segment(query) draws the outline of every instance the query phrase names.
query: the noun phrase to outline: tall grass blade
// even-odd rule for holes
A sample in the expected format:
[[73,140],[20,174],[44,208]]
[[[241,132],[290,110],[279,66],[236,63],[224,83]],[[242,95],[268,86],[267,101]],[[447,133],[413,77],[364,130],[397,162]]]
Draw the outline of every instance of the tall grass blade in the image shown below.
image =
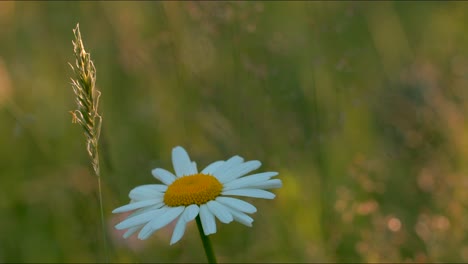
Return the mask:
[[73,31],[75,38],[73,42],[75,58],[75,66],[69,63],[75,74],[75,78],[71,78],[71,84],[76,97],[75,100],[77,105],[77,109],[69,112],[72,114],[72,122],[80,124],[83,128],[86,139],[87,149],[95,175],[97,176],[98,185],[100,212],[102,233],[103,239],[103,246],[105,253],[106,262],[109,262],[105,224],[102,194],[98,144],[101,130],[102,118],[98,112],[99,100],[101,93],[95,88],[96,76],[96,69],[89,53],[85,51],[79,28],[79,23]]

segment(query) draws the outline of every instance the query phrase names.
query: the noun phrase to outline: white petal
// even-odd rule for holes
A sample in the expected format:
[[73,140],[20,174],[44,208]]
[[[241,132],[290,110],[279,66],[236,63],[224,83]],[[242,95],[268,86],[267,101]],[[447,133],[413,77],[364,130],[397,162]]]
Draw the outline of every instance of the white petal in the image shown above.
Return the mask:
[[163,207],[163,208],[158,209],[140,214],[126,219],[115,226],[116,229],[120,230],[125,229],[144,224],[145,223],[149,222],[155,218],[156,218],[163,214],[167,209],[167,207]]
[[170,208],[158,218],[151,221],[151,228],[157,230],[165,226],[178,217],[184,211],[185,207],[186,206],[180,206],[176,207],[172,207]]
[[234,167],[239,166],[244,160],[242,157],[238,156],[234,156],[232,157],[219,166],[214,170],[212,175],[219,179],[219,177],[223,177],[227,170],[228,171]]
[[148,238],[152,234],[156,231],[165,226],[175,219],[176,218],[183,212],[184,208],[184,206],[181,206],[177,207],[165,207],[166,210],[160,215],[149,222],[142,228],[138,235],[138,239],[144,240]]
[[224,184],[224,186],[223,190],[227,191],[228,190],[234,189],[243,188],[262,182],[264,182],[268,180],[272,177],[277,175],[279,173],[275,172],[265,172],[263,173],[255,174],[248,176],[236,179],[230,182]]
[[186,224],[184,217],[182,215],[178,220],[176,224],[174,229],[173,234],[170,241],[170,245],[172,245],[180,240],[183,236],[185,232],[187,222]]
[[189,222],[193,220],[199,213],[199,209],[198,205],[194,204],[190,205],[186,208],[182,217],[184,217],[185,222]]
[[194,168],[189,156],[185,149],[179,146],[176,146],[172,151],[172,160],[174,169],[177,176],[177,177],[181,177],[185,175],[190,175],[195,174],[197,173],[196,168],[194,171]]
[[231,195],[244,196],[257,198],[272,199],[276,196],[272,193],[264,190],[258,189],[236,189],[234,190],[224,191],[220,194],[225,195]]
[[192,165],[192,170],[196,173],[198,173],[196,161],[195,163],[193,160]]
[[145,240],[151,236],[156,230],[155,230],[151,228],[151,224],[149,221],[140,231],[138,235],[138,238],[141,240]]
[[204,169],[203,169],[201,173],[204,174],[208,174],[213,175],[213,172],[220,166],[225,162],[223,161],[217,161],[215,162],[214,162],[209,165]]
[[253,219],[249,216],[241,212],[234,209],[228,207],[228,209],[233,216],[234,220],[247,226],[251,227],[252,225]]
[[135,226],[131,228],[130,228],[124,233],[123,238],[127,239],[129,237],[144,226],[145,225],[137,225],[139,226]]
[[197,216],[199,211],[199,207],[193,204],[187,207],[186,207],[180,218],[178,220],[174,229],[173,234],[171,238],[170,245],[171,245],[179,241],[183,236],[186,228],[186,224],[190,221],[191,221]]
[[152,170],[152,175],[156,178],[162,182],[167,185],[169,185],[177,178],[172,173],[164,169],[158,168]]
[[224,205],[216,201],[212,200],[207,203],[207,206],[210,211],[211,212],[223,223],[229,223],[233,221],[233,217],[232,215]]
[[164,202],[161,202],[154,205],[142,208],[139,209],[131,213],[126,219],[128,219],[135,216],[139,215],[146,212],[152,211],[158,209],[159,209],[165,205]]
[[138,186],[131,190],[131,192],[136,191],[145,190],[157,192],[161,192],[162,193],[166,191],[168,187],[167,185],[159,184],[145,184],[147,185],[142,185]]
[[226,183],[229,182],[246,174],[252,171],[257,169],[261,166],[261,162],[256,160],[252,160],[254,161],[249,161],[232,167],[224,172],[223,174],[216,178],[222,183]]
[[273,179],[263,182],[261,182],[247,186],[250,188],[267,189],[278,188],[282,187],[282,181],[278,179]]
[[249,203],[242,200],[230,197],[224,197],[220,196],[216,198],[216,202],[217,201],[227,206],[242,212],[249,213],[254,213],[257,211],[256,207]]
[[130,191],[129,196],[132,200],[141,201],[139,200],[144,200],[155,199],[163,197],[164,193],[167,189],[167,185],[157,184],[148,184],[150,185],[145,185],[139,186],[135,188]]
[[[148,207],[141,209],[138,210],[129,215],[126,219],[129,219],[133,217],[144,213],[153,210],[153,211],[160,208],[162,206],[160,206],[156,208],[155,206],[152,206]],[[141,224],[130,228],[125,232],[123,236],[125,239],[127,238],[137,231],[142,228],[145,224]]]
[[162,201],[162,200],[158,198],[159,199],[153,199],[140,201],[131,203],[117,208],[112,211],[112,213],[120,213],[129,211],[137,209],[148,206],[151,206],[156,204]]
[[214,216],[207,207],[206,204],[204,204],[200,206],[200,212],[199,212],[202,225],[204,232],[205,235],[208,235],[216,233],[216,224]]

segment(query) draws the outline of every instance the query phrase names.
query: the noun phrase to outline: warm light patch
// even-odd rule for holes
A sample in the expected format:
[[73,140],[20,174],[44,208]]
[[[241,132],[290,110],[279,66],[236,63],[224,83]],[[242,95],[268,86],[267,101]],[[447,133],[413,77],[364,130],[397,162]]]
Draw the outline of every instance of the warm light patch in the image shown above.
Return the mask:
[[206,203],[211,200],[213,200],[221,193],[223,186],[216,178],[210,175],[202,174],[194,174],[196,175],[185,176],[177,179],[169,186],[164,196],[164,203],[169,206],[173,207],[182,206],[187,206],[193,204],[201,205]]
[[395,217],[391,217],[388,221],[387,224],[388,230],[389,228],[392,232],[396,232],[400,230],[401,226],[402,225],[400,220],[399,219]]

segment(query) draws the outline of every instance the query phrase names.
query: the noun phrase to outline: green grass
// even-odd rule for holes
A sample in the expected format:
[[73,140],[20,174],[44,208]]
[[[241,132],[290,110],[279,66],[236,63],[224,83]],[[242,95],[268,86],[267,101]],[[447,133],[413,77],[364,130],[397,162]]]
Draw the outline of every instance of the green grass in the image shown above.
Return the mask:
[[74,62],[71,42],[75,25],[79,22],[87,52],[91,53],[97,72],[96,86],[102,93],[100,112],[104,120],[100,141],[102,191],[111,262],[204,262],[205,258],[194,222],[189,226],[183,239],[173,246],[168,246],[172,230],[168,228],[158,231],[147,241],[123,240],[113,226],[119,219],[110,211],[128,201],[128,191],[137,185],[156,183],[150,172],[155,167],[171,168],[170,151],[176,145],[183,145],[201,168],[212,161],[237,155],[263,161],[262,169],[279,171],[284,186],[273,201],[251,200],[258,209],[252,229],[236,223],[219,226],[218,233],[210,237],[218,262],[468,262],[466,176],[468,172],[468,92],[468,34],[466,30],[468,4],[461,2],[237,2],[54,2],[0,2],[0,212],[0,262],[85,262],[106,261],[102,245],[98,188],[81,130],[71,122],[69,111],[76,106],[69,79],[73,74],[66,62]]

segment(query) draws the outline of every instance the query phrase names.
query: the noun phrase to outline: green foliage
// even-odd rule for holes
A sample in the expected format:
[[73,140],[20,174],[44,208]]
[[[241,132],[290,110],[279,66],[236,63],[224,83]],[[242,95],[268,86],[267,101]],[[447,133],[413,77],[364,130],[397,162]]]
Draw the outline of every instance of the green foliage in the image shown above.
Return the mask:
[[79,21],[87,50],[91,52],[100,73],[96,86],[102,93],[100,112],[104,120],[100,142],[103,199],[111,262],[204,262],[205,258],[195,222],[189,225],[183,240],[170,247],[171,227],[160,230],[147,241],[125,240],[113,227],[121,218],[110,211],[128,201],[128,191],[136,185],[156,183],[150,172],[155,167],[171,167],[170,152],[175,145],[183,145],[201,168],[212,161],[236,155],[261,160],[265,169],[279,171],[284,187],[274,191],[277,195],[274,201],[251,200],[258,209],[252,229],[235,223],[219,226],[218,233],[210,237],[218,262],[468,262],[467,234],[468,112],[468,40],[466,32],[468,5],[463,2],[363,2],[310,1],[154,2],[92,2],[84,1],[18,2],[0,2],[0,67],[0,209],[3,213],[0,223],[0,262],[91,262],[103,260],[97,181],[90,167],[81,131],[71,124],[68,111],[76,104],[66,77],[71,75],[66,62],[74,60],[70,48],[71,30]]

